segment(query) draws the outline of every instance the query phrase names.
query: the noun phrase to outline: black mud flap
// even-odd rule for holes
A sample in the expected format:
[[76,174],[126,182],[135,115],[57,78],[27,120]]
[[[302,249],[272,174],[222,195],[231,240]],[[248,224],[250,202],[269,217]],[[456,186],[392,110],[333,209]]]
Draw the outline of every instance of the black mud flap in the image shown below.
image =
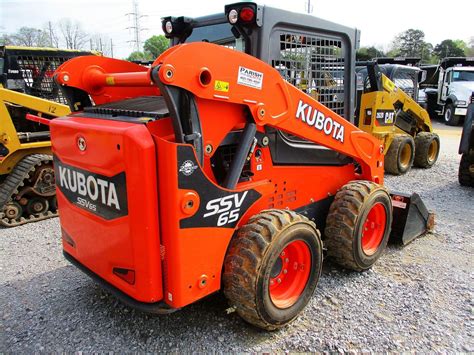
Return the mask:
[[393,207],[393,217],[392,228],[390,236],[390,242],[394,242],[399,244],[406,245],[419,236],[429,231],[432,231],[434,227],[434,213],[427,210],[427,209],[419,195],[415,193],[411,194],[393,192],[390,193]]

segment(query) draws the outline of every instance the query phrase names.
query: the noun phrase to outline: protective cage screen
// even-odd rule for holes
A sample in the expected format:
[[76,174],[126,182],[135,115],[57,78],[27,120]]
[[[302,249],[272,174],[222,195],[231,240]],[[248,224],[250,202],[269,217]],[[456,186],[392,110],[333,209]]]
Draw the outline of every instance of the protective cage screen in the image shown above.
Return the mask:
[[58,103],[67,104],[67,101],[59,89],[53,78],[53,75],[56,69],[62,64],[72,57],[62,57],[56,56],[52,57],[46,56],[39,56],[20,55],[16,57],[17,63],[25,82],[25,92],[31,95],[58,102]]
[[284,78],[289,82],[314,98],[338,114],[344,117],[344,100],[345,96],[344,79],[344,50],[342,40],[332,37],[315,35],[297,34],[290,32],[278,31],[275,35],[279,36],[280,51],[278,58],[271,58],[273,67],[277,69]]

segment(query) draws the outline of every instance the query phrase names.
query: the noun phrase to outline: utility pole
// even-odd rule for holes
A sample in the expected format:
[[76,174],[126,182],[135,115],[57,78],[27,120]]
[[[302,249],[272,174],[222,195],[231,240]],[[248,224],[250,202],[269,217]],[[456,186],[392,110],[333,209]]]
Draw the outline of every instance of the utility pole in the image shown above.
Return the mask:
[[305,9],[308,14],[311,14],[313,11],[313,6],[311,4],[311,0],[307,0],[306,4],[305,5]]
[[138,0],[133,0],[133,12],[126,14],[128,16],[132,16],[132,26],[126,28],[133,30],[134,33],[133,40],[127,42],[130,43],[134,43],[135,49],[135,51],[140,51],[141,49],[141,39],[140,37],[141,31],[145,30],[145,28],[141,28],[140,21],[140,19],[146,16],[147,15],[140,15],[139,11]]
[[103,53],[102,39],[103,38],[99,37],[99,44],[100,52]]
[[48,21],[48,26],[50,38],[50,46],[53,47],[53,33],[51,21]]
[[112,58],[114,58],[113,49],[113,41],[111,37],[110,41],[111,55]]

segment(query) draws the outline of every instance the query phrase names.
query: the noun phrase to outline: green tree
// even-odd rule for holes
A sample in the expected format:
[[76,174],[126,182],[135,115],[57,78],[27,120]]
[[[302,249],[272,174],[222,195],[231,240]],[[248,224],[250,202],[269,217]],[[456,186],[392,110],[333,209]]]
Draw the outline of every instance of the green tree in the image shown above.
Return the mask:
[[474,56],[474,37],[470,37],[469,43],[467,48],[465,52],[466,54],[466,56]]
[[44,47],[49,46],[49,37],[46,32],[36,28],[26,27],[21,27],[20,29],[9,37],[11,44],[20,46],[35,47]]
[[437,58],[436,57],[432,55],[433,51],[433,46],[431,43],[427,43],[425,42],[421,49],[420,54],[420,58],[422,63],[433,64],[437,62]]
[[468,46],[466,42],[462,40],[458,39],[457,40],[453,40],[453,41],[458,48],[462,49],[465,54],[468,49]]
[[408,29],[395,37],[393,44],[394,49],[396,50],[399,56],[408,57],[421,57],[425,47],[426,49],[428,44],[424,41],[425,35],[423,31],[415,29]]
[[0,37],[0,45],[8,45],[12,44],[12,41],[10,36],[6,34],[2,34]]
[[150,53],[153,58],[156,58],[162,53],[169,47],[169,39],[168,39],[163,35],[155,35],[146,40],[143,47],[145,52],[146,52]]
[[454,41],[450,39],[447,39],[442,41],[442,42],[435,46],[433,52],[437,57],[441,59],[447,57],[464,57],[465,55],[464,50],[456,45],[455,41]]
[[148,52],[144,52],[134,51],[136,52],[132,52],[126,59],[126,60],[131,61],[147,61],[152,60],[154,59],[152,55]]
[[369,47],[362,47],[357,51],[356,55],[356,59],[362,61],[372,60],[371,59],[385,56],[385,54],[381,51],[373,46]]

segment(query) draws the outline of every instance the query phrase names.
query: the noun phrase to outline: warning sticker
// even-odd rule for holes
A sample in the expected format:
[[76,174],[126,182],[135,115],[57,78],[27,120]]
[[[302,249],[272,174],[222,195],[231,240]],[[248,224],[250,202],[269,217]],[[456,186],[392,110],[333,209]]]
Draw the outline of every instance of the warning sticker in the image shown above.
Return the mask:
[[215,79],[214,85],[214,89],[215,91],[228,92],[229,90],[229,82],[222,81],[216,80]]
[[396,207],[403,209],[406,209],[407,205],[407,203],[393,199],[392,200],[392,204],[395,208]]
[[244,67],[239,66],[238,80],[237,81],[238,84],[254,88],[261,90],[262,89],[263,77],[263,73],[258,72]]

